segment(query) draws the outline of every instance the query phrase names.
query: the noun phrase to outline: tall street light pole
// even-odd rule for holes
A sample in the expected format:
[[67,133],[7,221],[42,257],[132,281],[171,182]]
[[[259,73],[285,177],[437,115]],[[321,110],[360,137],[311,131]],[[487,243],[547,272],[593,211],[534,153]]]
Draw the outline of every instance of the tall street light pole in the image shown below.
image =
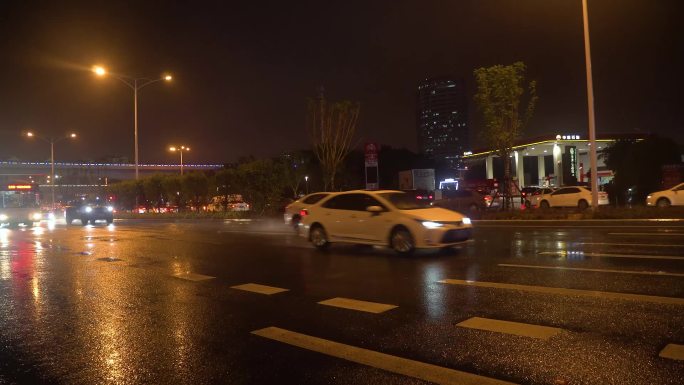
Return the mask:
[[93,66],[92,71],[98,76],[103,77],[109,74],[123,83],[133,90],[134,94],[134,147],[135,169],[135,179],[139,180],[139,157],[138,134],[138,91],[151,84],[161,81],[172,81],[172,75],[164,75],[163,77],[155,79],[145,78],[137,78],[129,76],[110,74],[104,67],[98,66]]
[[187,152],[190,151],[190,147],[184,146],[171,146],[170,148],[169,146],[169,151],[174,152],[178,152],[180,155],[180,174],[183,175],[183,152]]
[[44,141],[50,144],[51,156],[51,175],[50,177],[52,209],[53,211],[55,208],[55,172],[54,149],[54,145],[59,142],[65,139],[75,139],[77,135],[74,132],[66,136],[54,138],[55,137],[45,137],[37,135],[32,132],[27,132],[26,136],[30,138],[36,138]]
[[591,186],[592,200],[592,210],[598,210],[598,184],[597,161],[597,153],[595,125],[594,104],[593,84],[590,43],[588,13],[587,0],[582,0],[584,36],[585,50],[586,74],[588,102],[588,109],[589,143]]

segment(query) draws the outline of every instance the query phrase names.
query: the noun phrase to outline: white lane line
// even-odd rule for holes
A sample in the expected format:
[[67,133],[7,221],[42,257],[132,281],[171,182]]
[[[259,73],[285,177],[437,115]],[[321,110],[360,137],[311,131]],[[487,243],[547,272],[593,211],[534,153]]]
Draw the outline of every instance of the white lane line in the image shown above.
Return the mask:
[[575,257],[583,257],[614,258],[621,258],[644,259],[651,259],[674,260],[684,260],[684,256],[655,255],[647,255],[625,254],[602,253],[580,252],[575,254],[564,252],[540,252],[537,254],[544,255],[564,256]]
[[512,383],[417,361],[412,360],[353,346],[299,333],[275,327],[268,327],[263,329],[252,331],[251,333],[262,337],[323,354],[379,369],[438,384],[449,385],[511,385]]
[[630,236],[684,236],[684,233],[667,233],[663,232],[661,233],[651,232],[639,233],[633,232],[629,232],[623,233],[620,232],[616,233],[608,233],[608,235]]
[[581,242],[578,244],[585,245],[595,245],[618,246],[623,246],[628,247],[632,246],[653,247],[677,247],[684,248],[684,244],[666,244],[632,243],[603,243],[585,242]]
[[337,297],[319,302],[318,304],[342,308],[377,314],[393,309],[399,306],[386,304],[351,299],[345,298]]
[[684,298],[670,297],[662,297],[656,296],[635,294],[612,292],[607,292],[577,289],[537,286],[527,285],[471,281],[467,280],[445,279],[437,282],[448,284],[490,288],[514,290],[532,292],[546,294],[552,294],[590,297],[604,299],[611,299],[630,300],[672,305],[684,305]]
[[248,283],[246,284],[232,286],[231,288],[239,290],[247,291],[267,295],[271,295],[287,291],[290,289],[286,289],[275,287],[269,286],[252,283]]
[[173,274],[172,276],[177,278],[196,282],[206,280],[213,279],[216,277],[199,274],[196,274],[187,272],[185,273],[181,273]]
[[665,358],[677,360],[684,360],[684,345],[674,344],[668,344],[659,354],[660,357]]
[[477,317],[473,317],[457,324],[456,326],[489,331],[494,332],[509,334],[546,340],[560,333],[562,330],[558,328],[542,326],[524,323],[491,319]]
[[621,270],[603,269],[581,268],[577,268],[561,266],[553,266],[531,265],[507,264],[498,264],[498,266],[505,267],[540,269],[557,270],[580,271],[611,273],[631,274],[642,275],[670,276],[679,277],[684,277],[684,273],[670,273],[662,271],[639,271]]

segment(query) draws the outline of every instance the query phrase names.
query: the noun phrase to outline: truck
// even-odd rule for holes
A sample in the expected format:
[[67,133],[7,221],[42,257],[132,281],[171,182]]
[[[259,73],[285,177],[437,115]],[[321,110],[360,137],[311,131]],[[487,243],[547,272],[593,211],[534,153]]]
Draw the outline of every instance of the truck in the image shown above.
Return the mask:
[[434,191],[435,187],[435,169],[412,169],[399,172],[399,190],[417,190]]
[[412,169],[399,172],[399,189],[408,193],[414,194],[417,200],[426,200],[431,202],[434,198],[435,182],[435,173],[434,169]]

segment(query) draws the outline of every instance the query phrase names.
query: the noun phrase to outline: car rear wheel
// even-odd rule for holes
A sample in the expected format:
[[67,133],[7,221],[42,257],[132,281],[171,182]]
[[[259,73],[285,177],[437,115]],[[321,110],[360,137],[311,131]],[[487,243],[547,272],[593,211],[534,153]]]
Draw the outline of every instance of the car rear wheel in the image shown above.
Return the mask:
[[111,218],[107,218],[106,221],[107,224],[112,224],[113,222],[113,217],[109,217]]
[[89,220],[84,218],[79,219],[81,220],[81,224],[84,226],[88,224]]
[[310,231],[310,240],[313,245],[319,250],[323,250],[329,247],[330,243],[328,240],[327,234],[321,225],[314,225]]
[[390,240],[390,245],[393,250],[400,254],[411,254],[415,249],[415,242],[412,235],[407,229],[403,228],[398,228],[393,231]]
[[657,207],[665,208],[670,206],[671,204],[671,202],[666,198],[659,198],[657,202]]
[[540,208],[544,209],[548,209],[550,206],[548,202],[549,201],[544,200],[540,202]]
[[579,210],[583,211],[587,209],[589,205],[588,206],[588,202],[585,200],[583,199],[578,202],[578,206]]

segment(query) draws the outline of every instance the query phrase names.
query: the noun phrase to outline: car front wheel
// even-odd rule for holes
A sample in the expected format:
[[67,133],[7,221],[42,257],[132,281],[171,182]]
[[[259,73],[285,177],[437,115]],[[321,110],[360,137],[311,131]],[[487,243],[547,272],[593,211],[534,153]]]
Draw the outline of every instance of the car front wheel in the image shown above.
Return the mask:
[[659,198],[657,202],[657,207],[665,208],[670,206],[671,204],[671,202],[666,198]]
[[310,240],[313,245],[319,250],[323,250],[329,247],[330,243],[328,240],[327,234],[321,225],[316,225],[311,228],[310,233]]
[[585,200],[583,199],[578,202],[578,206],[579,210],[583,211],[587,209],[588,207],[588,202]]
[[390,245],[393,250],[400,254],[411,254],[415,249],[415,242],[412,235],[407,229],[403,228],[398,228],[392,232],[390,239]]
[[540,208],[544,209],[548,209],[550,207],[549,203],[545,200],[543,201],[541,201],[539,207],[540,205]]

